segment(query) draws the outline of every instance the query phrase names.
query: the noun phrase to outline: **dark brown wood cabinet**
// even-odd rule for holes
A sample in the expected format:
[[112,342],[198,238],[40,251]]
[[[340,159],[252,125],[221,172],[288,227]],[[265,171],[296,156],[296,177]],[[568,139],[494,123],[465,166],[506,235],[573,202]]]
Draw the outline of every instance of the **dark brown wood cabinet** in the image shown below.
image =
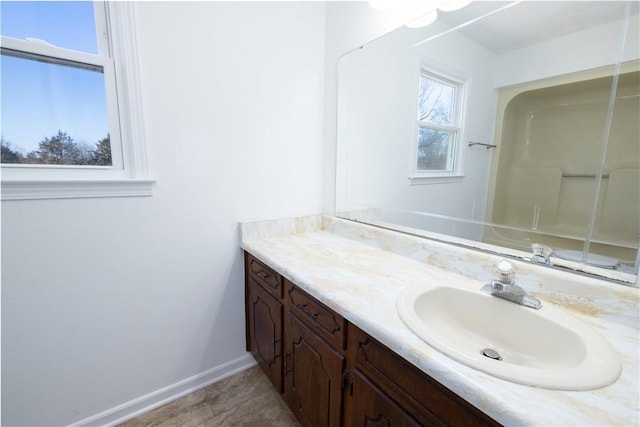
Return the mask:
[[245,305],[246,327],[246,349],[250,351],[257,362],[279,392],[283,393],[283,329],[284,307],[282,301],[282,277],[251,255],[245,252],[244,258],[245,262]]
[[245,297],[247,347],[303,426],[369,426],[500,426],[498,423],[363,331],[280,275],[250,254],[245,252]]
[[342,406],[342,379],[345,372],[344,356],[333,348],[329,344],[294,315],[290,313],[286,320],[285,363],[285,398],[289,406],[303,426],[337,426],[341,424]]
[[285,294],[285,303],[288,311],[299,318],[315,332],[333,346],[341,351],[346,347],[346,320],[341,316],[330,309],[297,287],[285,278],[284,282]]
[[250,281],[247,286],[249,304],[248,308],[247,325],[250,339],[249,348],[252,354],[278,391],[282,392],[282,338],[283,330],[282,326],[283,312],[283,305],[271,296],[261,287],[254,282]]
[[258,283],[266,290],[276,298],[281,299],[282,297],[283,282],[281,276],[254,257],[246,253],[245,254],[245,273],[246,277]]
[[[349,370],[367,378],[390,400],[401,408],[405,421],[395,425],[411,425],[415,422],[424,426],[500,426],[497,422],[432,378],[399,356],[394,352],[355,326],[350,324],[349,331],[348,352]],[[360,390],[356,381],[350,391],[350,405],[355,408],[362,399],[370,392]],[[381,403],[377,410],[382,414],[388,413],[386,403]],[[390,409],[388,419],[392,415],[396,417],[396,411]],[[360,425],[357,420],[346,425]]]
[[421,426],[421,424],[368,379],[360,370],[355,369],[352,375],[352,379],[348,401],[349,410],[345,415],[345,425],[353,427],[380,427],[403,426]]
[[342,391],[347,379],[344,349],[346,342],[346,321],[339,315],[285,279],[284,283],[285,299],[285,369],[284,373],[285,391],[285,400],[303,426],[340,426],[342,418]]

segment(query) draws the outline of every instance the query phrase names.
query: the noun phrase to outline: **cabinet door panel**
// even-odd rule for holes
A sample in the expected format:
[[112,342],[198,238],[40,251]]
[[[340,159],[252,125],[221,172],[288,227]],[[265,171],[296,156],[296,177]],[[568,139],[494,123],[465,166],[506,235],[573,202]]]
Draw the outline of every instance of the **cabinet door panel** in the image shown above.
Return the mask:
[[253,356],[279,392],[282,393],[282,323],[283,306],[259,285],[250,280],[247,287],[249,303],[248,327],[250,339],[250,350]]
[[316,427],[327,426],[339,426],[341,422],[342,394],[342,378],[344,366],[344,357],[330,346],[303,323],[294,315],[288,313],[287,320],[285,354],[285,394],[287,402],[298,419],[303,425]]

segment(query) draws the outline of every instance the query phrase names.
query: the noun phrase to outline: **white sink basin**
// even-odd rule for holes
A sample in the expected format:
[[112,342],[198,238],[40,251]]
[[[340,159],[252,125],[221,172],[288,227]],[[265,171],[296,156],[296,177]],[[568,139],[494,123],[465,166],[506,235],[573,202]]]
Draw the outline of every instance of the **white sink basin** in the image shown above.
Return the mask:
[[[608,342],[589,326],[568,313],[545,302],[540,310],[534,310],[475,290],[450,286],[435,287],[413,286],[403,291],[397,302],[398,311],[405,324],[418,336],[430,345],[458,362],[500,378],[522,384],[550,389],[571,390],[589,390],[607,386],[617,379],[621,370],[621,361]],[[483,354],[485,349],[495,357],[491,350],[498,353],[502,360],[493,359]]]

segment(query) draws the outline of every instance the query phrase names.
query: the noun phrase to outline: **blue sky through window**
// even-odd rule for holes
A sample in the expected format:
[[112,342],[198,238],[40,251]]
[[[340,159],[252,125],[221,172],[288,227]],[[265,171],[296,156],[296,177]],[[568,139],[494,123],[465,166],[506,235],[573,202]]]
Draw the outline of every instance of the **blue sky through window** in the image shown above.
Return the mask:
[[[1,68],[1,110],[0,125],[3,139],[25,153],[37,149],[40,141],[55,134],[60,130],[68,133],[75,141],[93,145],[106,136],[109,131],[104,80],[103,75],[99,72],[2,55]],[[28,38],[42,39],[56,46],[97,55],[97,45],[93,6],[92,2],[6,2],[0,2],[1,35],[24,40]]]
[[50,44],[60,47],[94,54],[98,53],[97,47],[93,3],[85,1],[1,1],[0,6],[1,34],[7,36],[20,39],[29,37],[46,40]]

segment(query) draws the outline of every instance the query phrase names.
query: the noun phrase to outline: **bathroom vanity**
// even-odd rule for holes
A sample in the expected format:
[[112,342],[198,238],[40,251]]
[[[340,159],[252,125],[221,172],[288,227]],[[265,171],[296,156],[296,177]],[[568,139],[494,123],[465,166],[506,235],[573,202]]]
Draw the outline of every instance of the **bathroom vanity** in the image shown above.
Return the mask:
[[386,425],[436,425],[495,426],[499,424],[423,372],[413,366],[375,339],[274,271],[249,253],[245,252],[247,335],[247,347],[275,387],[281,393],[302,425],[324,426],[381,424]]
[[555,425],[637,425],[640,420],[638,397],[638,289],[535,266],[519,265],[519,283],[546,303],[561,306],[606,337],[620,357],[623,366],[621,376],[610,386],[588,391],[569,391],[538,388],[503,380],[468,367],[444,355],[417,337],[401,320],[396,309],[396,299],[409,286],[438,283],[454,283],[460,286],[478,287],[491,278],[490,267],[494,256],[328,216],[314,216],[287,220],[242,224],[242,247],[245,251],[247,347],[303,425]]

